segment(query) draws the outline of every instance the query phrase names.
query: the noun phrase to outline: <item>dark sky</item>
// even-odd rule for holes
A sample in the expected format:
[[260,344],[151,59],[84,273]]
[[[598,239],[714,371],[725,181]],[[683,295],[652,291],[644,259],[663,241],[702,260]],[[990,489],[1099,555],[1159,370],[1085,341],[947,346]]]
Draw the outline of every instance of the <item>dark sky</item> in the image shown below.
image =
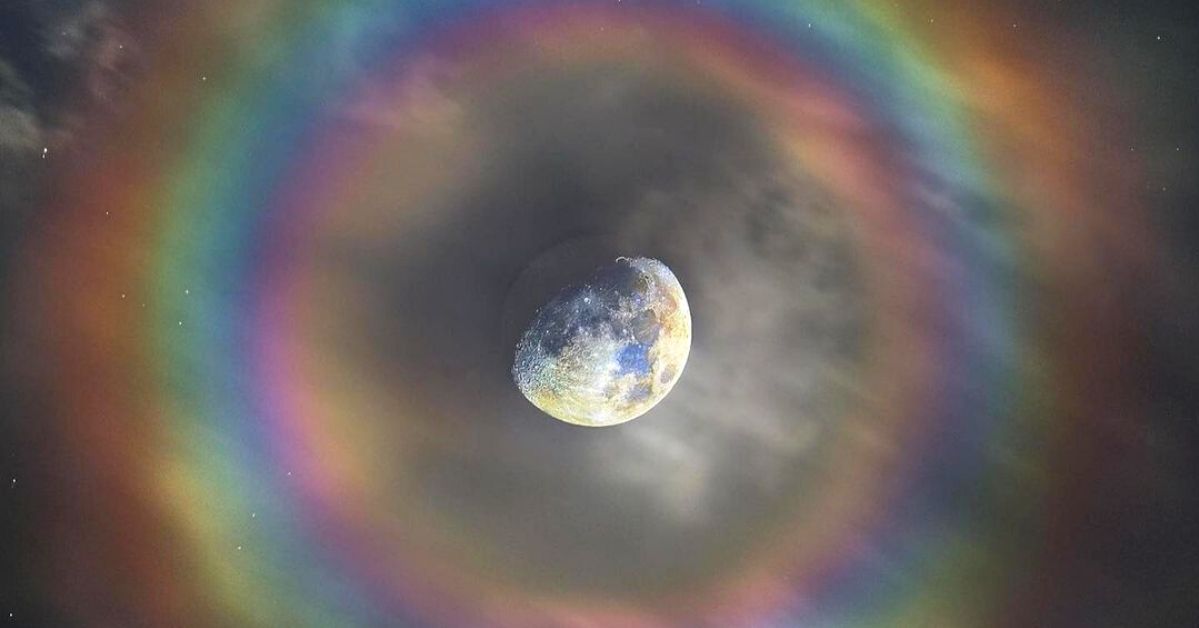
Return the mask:
[[[488,169],[468,175],[429,212],[437,217],[418,231],[386,223],[369,235],[350,226],[320,235],[321,271],[358,298],[326,339],[366,389],[383,390],[393,381],[420,382],[403,402],[425,410],[408,424],[376,426],[398,438],[417,433],[437,434],[409,465],[420,472],[428,496],[474,537],[498,539],[525,581],[633,597],[646,582],[705,580],[725,554],[695,552],[695,548],[722,547],[727,537],[785,517],[823,477],[812,468],[830,469],[823,439],[843,409],[871,395],[856,388],[867,366],[863,346],[869,312],[849,226],[835,202],[780,164],[763,129],[730,99],[696,96],[654,68],[614,62],[582,72],[533,74],[483,101],[462,98],[475,130],[492,144]],[[1144,198],[1156,260],[1140,284],[1120,285],[1122,321],[1115,329],[1132,348],[1124,382],[1129,406],[1147,409],[1135,421],[1104,423],[1076,437],[1091,442],[1085,493],[1100,496],[1046,516],[1044,526],[1058,531],[1018,550],[1024,555],[1049,554],[1059,563],[1025,582],[1044,613],[1024,623],[1067,627],[1092,614],[1077,607],[1102,608],[1111,625],[1185,626],[1199,611],[1199,553],[1186,531],[1199,517],[1199,229],[1195,103],[1199,101],[1199,21],[1192,3],[1012,3],[1011,14],[1102,53],[1094,67],[1113,67],[1112,100],[1095,95],[1066,68],[1045,67],[1084,107],[1128,125],[1145,183]],[[15,625],[53,625],[71,621],[45,580],[44,524],[72,516],[49,508],[62,485],[22,479],[69,476],[72,457],[58,441],[49,383],[57,375],[34,367],[38,347],[15,296],[24,271],[23,246],[32,234],[45,235],[56,179],[43,153],[86,154],[95,121],[122,110],[145,65],[135,2],[9,0],[0,6],[0,461],[0,564],[9,584],[0,593],[0,624],[12,611]],[[696,350],[671,400],[635,430],[592,432],[541,419],[505,378],[514,325],[532,306],[512,303],[512,287],[529,262],[547,254],[563,282],[616,255],[644,255],[666,260],[686,288],[696,322]],[[1101,464],[1111,439],[1133,439],[1149,463]],[[345,134],[371,134],[376,122],[346,116]],[[1021,515],[1000,511],[995,520],[1023,527]],[[570,541],[591,534],[599,541],[582,549]],[[520,124],[527,118],[543,122],[534,131]],[[616,511],[618,524],[596,524]],[[1055,324],[1069,329],[1069,311]],[[805,422],[791,421],[800,406]]]

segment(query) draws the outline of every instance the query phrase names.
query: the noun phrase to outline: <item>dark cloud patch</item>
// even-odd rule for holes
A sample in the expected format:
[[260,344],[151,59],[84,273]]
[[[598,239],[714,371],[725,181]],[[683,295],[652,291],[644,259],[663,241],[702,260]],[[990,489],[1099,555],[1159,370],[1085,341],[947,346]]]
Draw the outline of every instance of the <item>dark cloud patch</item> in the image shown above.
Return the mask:
[[26,105],[44,127],[54,129],[69,124],[79,124],[74,118],[90,109],[99,101],[112,100],[126,82],[136,49],[133,39],[127,30],[123,28],[117,15],[121,3],[80,0],[49,2],[17,0],[0,6],[0,60],[7,64],[11,72],[27,89],[28,101]]
[[[630,596],[723,573],[711,564],[735,564],[763,526],[792,514],[787,507],[820,477],[822,444],[855,393],[842,385],[859,365],[864,321],[860,280],[843,211],[788,169],[763,129],[731,100],[692,88],[667,71],[616,64],[565,74],[531,73],[478,97],[457,96],[466,130],[484,150],[477,173],[459,178],[435,214],[442,219],[365,253],[353,235],[319,244],[336,283],[360,284],[365,302],[348,306],[330,345],[350,351],[344,359],[362,380],[399,388],[394,408],[367,420],[417,423],[392,429],[440,443],[415,449],[418,459],[410,461],[427,508],[442,512],[501,555],[493,568],[511,570],[541,587],[598,590]],[[517,393],[509,374],[517,330],[558,289],[620,255],[658,257],[676,271],[690,300],[696,327],[692,357],[675,391],[646,417],[615,428],[591,430],[565,425],[540,413]]]

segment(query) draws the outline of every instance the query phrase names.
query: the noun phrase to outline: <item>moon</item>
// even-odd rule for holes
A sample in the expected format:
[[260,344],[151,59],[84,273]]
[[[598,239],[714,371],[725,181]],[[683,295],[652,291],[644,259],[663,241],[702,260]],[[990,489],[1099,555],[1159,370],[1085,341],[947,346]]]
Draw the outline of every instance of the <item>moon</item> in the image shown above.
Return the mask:
[[585,282],[565,287],[538,311],[517,344],[511,373],[520,392],[536,407],[556,419],[576,425],[598,427],[621,424],[645,414],[665,398],[681,376],[689,354],[691,342],[691,319],[689,306],[680,282],[665,264],[655,259],[622,257],[597,269]]

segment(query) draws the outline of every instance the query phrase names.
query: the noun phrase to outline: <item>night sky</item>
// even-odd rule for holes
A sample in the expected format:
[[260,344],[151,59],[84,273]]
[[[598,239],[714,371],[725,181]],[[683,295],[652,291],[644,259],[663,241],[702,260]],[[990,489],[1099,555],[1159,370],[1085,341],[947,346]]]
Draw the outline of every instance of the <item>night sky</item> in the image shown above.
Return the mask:
[[[128,0],[6,0],[0,7],[0,585],[0,625],[36,626],[1193,626],[1199,607],[1199,327],[1199,64],[1199,11],[1191,3],[692,0],[535,1],[235,0],[163,3]],[[620,427],[582,428],[553,420],[525,401],[510,378],[514,344],[540,302],[620,255],[661,259],[677,274],[695,320],[691,357],[673,392],[649,413]]]

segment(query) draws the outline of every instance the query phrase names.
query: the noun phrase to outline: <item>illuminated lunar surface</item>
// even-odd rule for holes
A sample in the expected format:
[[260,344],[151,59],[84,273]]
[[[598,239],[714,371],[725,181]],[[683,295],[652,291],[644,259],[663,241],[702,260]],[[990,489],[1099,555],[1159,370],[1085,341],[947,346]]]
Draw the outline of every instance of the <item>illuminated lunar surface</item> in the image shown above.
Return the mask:
[[691,319],[686,297],[678,280],[665,264],[650,258],[621,258],[597,270],[587,282],[566,288],[540,309],[518,344],[512,371],[516,384],[527,399],[544,412],[565,422],[586,426],[608,426],[626,422],[648,412],[668,394],[681,375],[688,356],[691,340]]

